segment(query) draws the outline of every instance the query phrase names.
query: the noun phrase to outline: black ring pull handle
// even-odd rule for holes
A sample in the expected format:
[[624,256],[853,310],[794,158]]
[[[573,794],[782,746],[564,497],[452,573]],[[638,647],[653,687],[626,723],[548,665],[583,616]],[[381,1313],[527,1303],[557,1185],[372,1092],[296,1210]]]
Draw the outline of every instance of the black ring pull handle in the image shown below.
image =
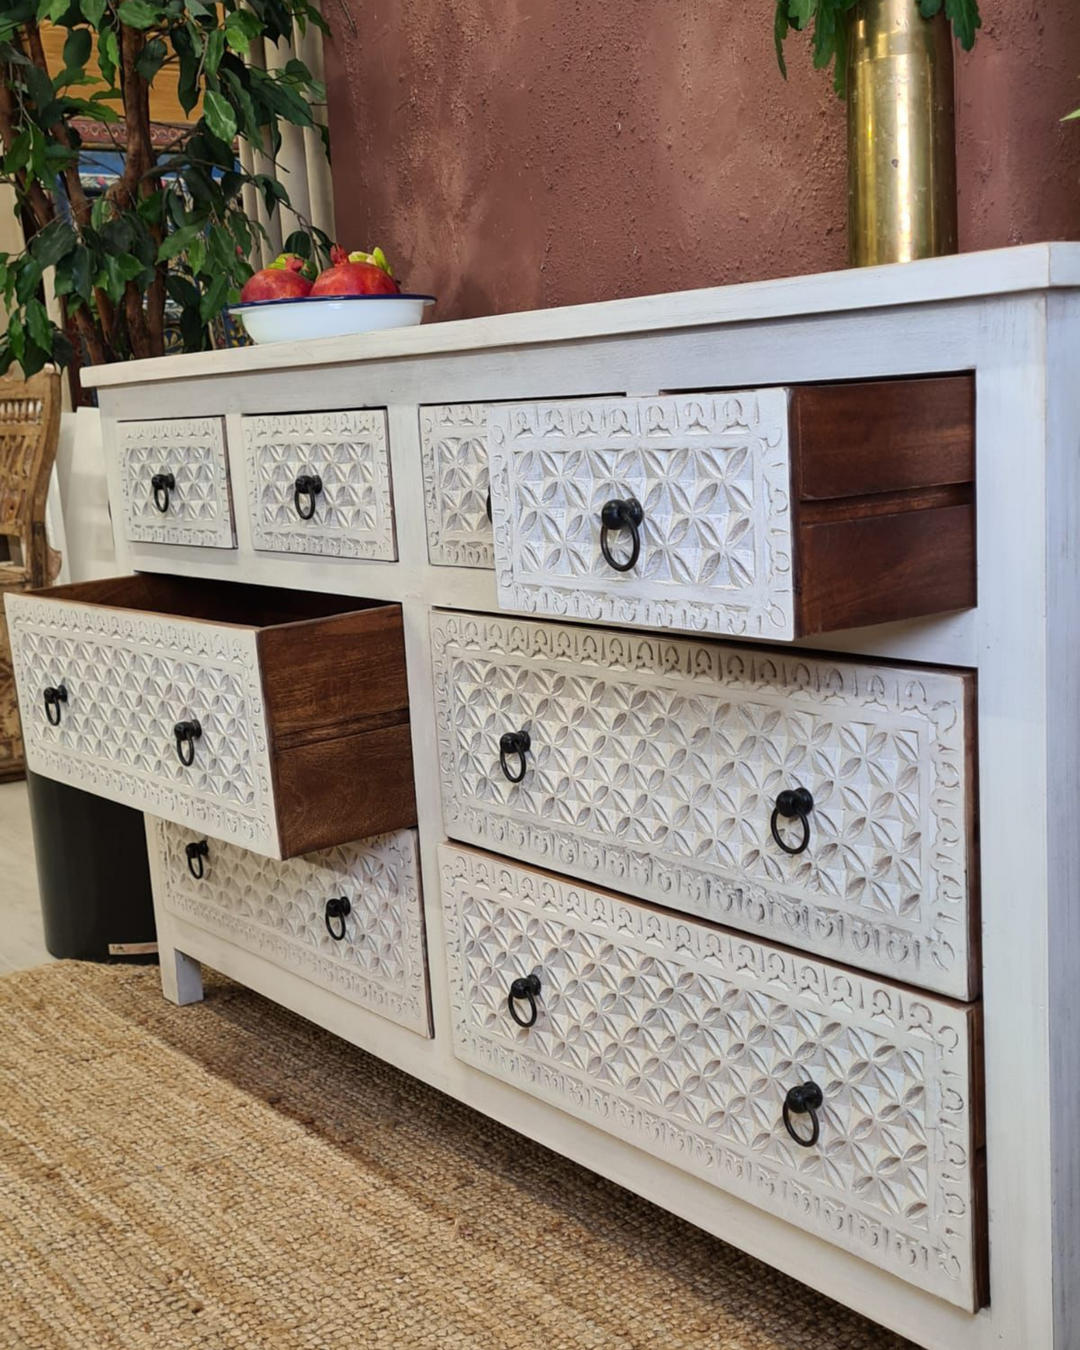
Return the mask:
[[171,492],[175,490],[175,478],[172,472],[160,472],[154,474],[151,479],[151,484],[154,504],[157,510],[163,514],[167,513],[169,506]]
[[[541,988],[540,977],[533,973],[527,976],[516,978],[511,984],[508,996],[508,1008],[511,1016],[517,1025],[523,1028],[530,1028],[536,1023],[539,1011],[537,1001]],[[519,1016],[516,1005],[518,1001],[527,1001],[529,1005],[529,1016],[525,1019]]]
[[47,687],[43,692],[43,697],[47,721],[51,726],[59,726],[61,719],[61,705],[68,702],[68,692],[65,685],[61,684],[55,687]]
[[[634,568],[640,555],[641,543],[640,527],[643,523],[644,511],[639,501],[632,497],[624,500],[612,499],[603,504],[600,514],[601,527],[600,538],[600,548],[604,558],[610,567],[619,572],[628,572]],[[628,558],[622,561],[616,560],[608,546],[608,531],[629,530],[631,534],[631,550]]]
[[[312,519],[315,513],[317,495],[323,491],[323,483],[321,477],[316,474],[301,474],[295,479],[294,488],[294,503],[297,513],[302,520],[307,521]],[[301,499],[307,497],[308,503],[306,510]]]
[[[807,789],[801,787],[782,791],[777,796],[770,823],[771,833],[776,844],[788,855],[798,855],[805,851],[809,844],[811,831],[809,816],[814,807],[813,797]],[[782,838],[778,828],[778,817],[801,820],[802,829],[800,842],[795,846],[791,846]]]
[[[531,746],[531,738],[528,731],[505,732],[500,738],[499,746],[500,752],[500,766],[505,777],[512,783],[519,783],[524,779],[527,766],[525,757]],[[513,772],[508,762],[508,756],[518,755],[519,763],[517,772]]]
[[194,763],[195,751],[195,741],[202,736],[202,729],[200,723],[194,719],[175,723],[174,730],[177,756],[184,767],[189,767]]
[[493,519],[492,514],[492,500],[490,488],[489,488],[486,494],[485,505],[485,510],[487,519],[491,524]]
[[185,847],[188,870],[194,879],[201,880],[205,874],[204,860],[209,857],[209,841],[205,840],[189,842]]
[[[330,937],[335,941],[342,941],[346,935],[345,919],[351,913],[351,903],[347,897],[334,897],[327,900],[325,907],[325,924]],[[339,921],[339,926],[335,929],[334,924],[335,920]]]
[[[786,1094],[782,1113],[783,1123],[788,1134],[800,1146],[810,1148],[816,1145],[820,1136],[820,1120],[817,1112],[823,1107],[823,1091],[813,1080],[791,1088]],[[792,1123],[792,1116],[808,1114],[812,1123],[809,1138],[796,1131]]]

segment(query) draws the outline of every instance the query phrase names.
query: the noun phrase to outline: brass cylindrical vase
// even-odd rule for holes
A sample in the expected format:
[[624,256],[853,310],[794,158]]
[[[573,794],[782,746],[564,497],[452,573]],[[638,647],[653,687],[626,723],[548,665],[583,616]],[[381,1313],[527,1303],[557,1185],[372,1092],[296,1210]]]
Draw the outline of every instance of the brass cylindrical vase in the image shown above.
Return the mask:
[[854,266],[904,261],[957,252],[957,225],[952,30],[943,12],[928,21],[920,15],[917,0],[858,0],[848,25],[847,70],[849,180],[849,255]]

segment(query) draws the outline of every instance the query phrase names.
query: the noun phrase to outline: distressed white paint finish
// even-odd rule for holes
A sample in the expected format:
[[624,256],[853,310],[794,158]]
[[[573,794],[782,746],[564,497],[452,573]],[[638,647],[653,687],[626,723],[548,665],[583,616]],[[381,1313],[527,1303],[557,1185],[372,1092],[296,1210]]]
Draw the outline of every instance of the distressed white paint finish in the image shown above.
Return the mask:
[[[710,927],[677,918],[478,853],[443,845],[440,852],[455,1053],[473,1064],[767,1209],[964,1308],[975,1306],[975,1162],[969,1014],[951,1003],[884,984]],[[808,1081],[824,1090],[820,1142],[810,1149],[794,1144],[781,1122],[785,1093]],[[541,980],[536,1026],[521,1029],[510,1016],[507,994],[513,979],[535,972]]]
[[[781,639],[794,637],[792,532],[787,390],[781,388],[721,394],[696,394],[670,398],[561,401],[491,408],[488,423],[498,599],[501,607],[546,615],[651,627]],[[619,571],[608,564],[601,551],[601,510],[607,500],[635,498],[643,507],[640,556],[632,571]],[[609,550],[618,561],[630,554],[628,531],[608,532]]]
[[[807,655],[472,615],[437,613],[432,617],[432,656],[446,832],[452,836],[918,985],[965,997],[969,994],[968,811],[972,791],[966,772],[967,683],[955,672],[811,658]],[[810,846],[796,857],[785,854],[771,837],[771,816],[778,792],[797,786],[811,791]],[[523,729],[532,737],[524,779],[513,785],[500,770],[499,736]],[[782,837],[797,844],[800,825],[782,825]]]
[[[158,820],[153,838],[161,860],[160,904],[170,913],[246,949],[400,1025],[428,1037],[430,1030],[416,831],[401,831],[283,861],[270,860],[224,841],[209,840],[201,881],[191,874],[185,852],[187,844],[205,837],[189,828]],[[339,941],[330,937],[324,917],[327,899],[345,896],[352,910],[342,921],[346,937]]]
[[[119,422],[116,433],[124,533],[128,541],[232,549],[236,544],[223,421],[219,416]],[[176,485],[169,491],[167,510],[163,513],[155,506],[152,479],[156,473],[172,472]]]
[[[269,854],[278,852],[276,817],[254,628],[192,621],[35,596],[8,595],[5,602],[29,765],[35,772]],[[196,719],[202,727],[190,768],[179,763],[173,730],[175,722]],[[43,689],[62,685],[68,690],[58,726],[48,725],[43,704]]]
[[[385,409],[357,409],[348,411],[246,416],[242,421],[253,545],[254,549],[358,559],[394,560],[397,556]],[[303,474],[320,476],[323,490],[315,495],[313,518],[304,521],[297,512],[294,497],[296,478]],[[303,498],[304,510],[311,509],[310,498]]]
[[494,565],[492,527],[487,510],[489,483],[487,442],[488,406],[483,404],[455,404],[420,408],[420,426],[429,558],[433,565],[491,569]]

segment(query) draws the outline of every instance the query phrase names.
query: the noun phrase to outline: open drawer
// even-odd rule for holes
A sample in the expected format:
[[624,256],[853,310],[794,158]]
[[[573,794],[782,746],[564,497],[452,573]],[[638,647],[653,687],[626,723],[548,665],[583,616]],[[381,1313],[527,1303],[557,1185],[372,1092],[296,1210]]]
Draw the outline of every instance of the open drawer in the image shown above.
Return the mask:
[[7,615],[29,767],[34,771],[271,857],[287,858],[416,824],[401,609],[398,605],[234,584],[137,575],[7,596]]
[[609,398],[492,406],[487,417],[496,579],[501,608],[561,618],[777,640],[907,619],[975,606],[975,428],[973,379],[963,375],[640,398]]

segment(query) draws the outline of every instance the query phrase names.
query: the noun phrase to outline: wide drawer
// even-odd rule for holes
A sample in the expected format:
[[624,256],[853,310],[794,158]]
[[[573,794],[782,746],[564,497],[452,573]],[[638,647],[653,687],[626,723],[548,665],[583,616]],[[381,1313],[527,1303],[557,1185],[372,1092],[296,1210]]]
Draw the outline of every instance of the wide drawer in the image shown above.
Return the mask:
[[974,385],[968,376],[651,398],[614,398],[493,406],[487,410],[496,575],[500,607],[558,617],[781,640],[969,607],[975,604],[974,505]]
[[396,605],[230,584],[137,575],[6,597],[10,637],[29,765],[34,771],[273,857],[287,857],[416,824],[401,609]]
[[[446,834],[870,970],[961,997],[973,996],[978,984],[974,891],[973,676],[963,672],[847,661],[788,652],[453,613],[432,616],[432,648],[444,820]],[[810,800],[781,796],[803,790]]]
[[443,844],[440,853],[454,1047],[457,1057],[969,1311],[984,1302],[985,1225],[981,1205],[980,1011],[880,982],[700,923],[681,919],[469,850]]
[[253,545],[255,549],[369,560],[395,560],[397,556],[386,416],[384,409],[361,409],[345,411],[245,416],[242,421]]
[[131,542],[233,549],[236,541],[223,418],[205,417],[118,422],[116,428],[119,483],[124,536]]
[[158,903],[172,914],[421,1035],[431,1036],[417,838],[415,830],[399,831],[281,862],[268,859],[227,842],[210,839],[187,827],[156,820],[151,836],[160,862],[155,892]]
[[487,448],[488,404],[458,404],[425,406],[420,411],[420,428],[429,560],[434,565],[456,566],[492,569],[494,565]]

